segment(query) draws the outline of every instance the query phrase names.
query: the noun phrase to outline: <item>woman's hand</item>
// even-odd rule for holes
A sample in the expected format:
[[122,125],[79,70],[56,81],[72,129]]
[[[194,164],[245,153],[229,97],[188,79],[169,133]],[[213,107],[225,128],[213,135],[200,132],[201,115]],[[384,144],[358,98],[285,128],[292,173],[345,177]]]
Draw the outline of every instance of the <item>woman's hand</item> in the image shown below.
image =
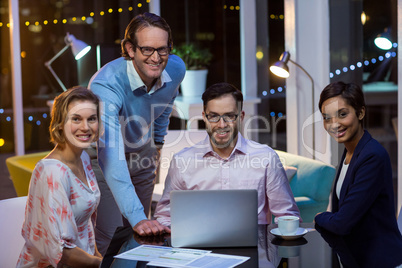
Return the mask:
[[76,247],[74,248],[63,248],[62,258],[60,260],[58,264],[58,267],[79,267],[98,268],[100,265],[102,261],[102,257],[91,255],[86,252],[80,248]]
[[315,217],[316,217],[322,213],[324,212],[320,212],[316,214],[314,218],[313,222],[315,225]]

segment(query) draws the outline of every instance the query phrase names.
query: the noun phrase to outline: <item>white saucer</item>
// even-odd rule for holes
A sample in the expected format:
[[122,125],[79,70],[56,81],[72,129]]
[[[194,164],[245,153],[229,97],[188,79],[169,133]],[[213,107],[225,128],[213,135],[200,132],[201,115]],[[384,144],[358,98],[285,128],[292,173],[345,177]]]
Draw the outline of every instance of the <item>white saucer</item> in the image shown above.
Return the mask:
[[271,234],[272,234],[277,237],[279,237],[285,240],[293,240],[301,237],[305,235],[308,231],[307,229],[302,228],[298,228],[296,232],[296,234],[292,235],[282,235],[279,230],[279,228],[275,228],[271,230],[270,229]]

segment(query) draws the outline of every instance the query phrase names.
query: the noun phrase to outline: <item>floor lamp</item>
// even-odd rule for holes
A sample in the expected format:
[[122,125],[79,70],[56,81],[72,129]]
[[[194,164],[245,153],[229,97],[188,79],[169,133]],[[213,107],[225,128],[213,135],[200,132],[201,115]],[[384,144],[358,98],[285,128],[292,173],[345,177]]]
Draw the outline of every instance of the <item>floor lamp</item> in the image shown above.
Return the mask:
[[312,148],[313,150],[312,155],[314,160],[315,158],[315,136],[314,115],[314,81],[310,74],[301,66],[295,62],[290,59],[290,54],[287,50],[280,55],[279,61],[275,62],[271,67],[270,65],[270,71],[278,77],[287,78],[289,77],[289,69],[287,65],[289,61],[291,62],[298,67],[308,76],[311,81],[312,85],[312,113],[313,117],[312,130]]
[[81,58],[90,51],[91,47],[84,42],[75,38],[72,34],[67,33],[66,37],[64,39],[66,46],[62,49],[52,58],[49,61],[45,62],[45,66],[49,69],[52,74],[63,90],[64,91],[68,90],[67,89],[55,72],[51,66],[52,63],[60,56],[70,47],[75,58],[75,60],[79,60]]

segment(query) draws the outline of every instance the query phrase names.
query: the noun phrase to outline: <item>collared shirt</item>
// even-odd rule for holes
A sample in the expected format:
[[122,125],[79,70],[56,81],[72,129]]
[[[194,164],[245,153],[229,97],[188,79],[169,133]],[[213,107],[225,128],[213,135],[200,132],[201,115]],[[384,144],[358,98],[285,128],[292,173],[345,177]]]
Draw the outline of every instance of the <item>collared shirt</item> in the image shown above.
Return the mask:
[[[134,226],[140,221],[146,219],[141,202],[135,193],[125,155],[126,153],[139,151],[151,138],[157,142],[163,142],[169,123],[169,117],[172,111],[174,101],[178,93],[178,88],[185,74],[185,64],[180,58],[174,55],[169,55],[169,59],[161,78],[154,88],[161,86],[151,94],[147,93],[144,83],[132,82],[137,74],[131,61],[129,66],[123,56],[103,66],[91,79],[88,87],[101,99],[101,114],[103,131],[97,145],[98,161],[106,181],[123,216]],[[131,74],[127,75],[130,69]]]
[[162,87],[164,83],[171,82],[172,80],[168,73],[164,70],[162,71],[161,75],[157,80],[156,82],[150,90],[149,92],[147,91],[147,87],[142,80],[135,68],[132,61],[128,60],[127,61],[127,73],[131,89],[133,91],[139,88],[145,89],[144,90],[149,94],[153,94],[154,92]]
[[173,157],[165,183],[165,188],[162,197],[157,206],[155,216],[160,223],[167,226],[170,226],[170,192],[173,190],[207,190],[230,189],[256,189],[258,192],[258,220],[259,224],[272,223],[272,216],[294,215],[300,217],[299,209],[296,204],[287,178],[281,162],[275,151],[270,147],[246,139],[239,133],[236,145],[230,156],[226,159],[221,158],[212,148],[208,137],[203,141],[191,147],[183,149]]

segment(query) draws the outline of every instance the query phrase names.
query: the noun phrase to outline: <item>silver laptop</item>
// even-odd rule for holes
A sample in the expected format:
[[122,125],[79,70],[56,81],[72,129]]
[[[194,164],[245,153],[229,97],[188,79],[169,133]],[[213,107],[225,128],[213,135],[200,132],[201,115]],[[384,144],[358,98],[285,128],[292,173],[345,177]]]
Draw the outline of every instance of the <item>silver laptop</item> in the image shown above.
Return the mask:
[[170,195],[171,203],[171,243],[173,247],[243,247],[256,246],[258,237],[258,209],[257,190],[183,190],[181,191],[172,191]]

